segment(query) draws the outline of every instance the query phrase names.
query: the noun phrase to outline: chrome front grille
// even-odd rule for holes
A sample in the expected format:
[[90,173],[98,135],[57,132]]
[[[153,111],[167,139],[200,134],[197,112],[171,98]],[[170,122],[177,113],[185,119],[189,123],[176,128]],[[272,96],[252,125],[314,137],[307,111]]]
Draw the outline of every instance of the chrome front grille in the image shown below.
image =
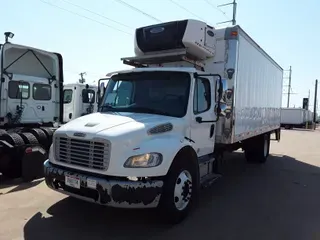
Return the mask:
[[61,136],[56,136],[54,142],[55,156],[56,160],[68,164],[75,165],[87,168],[101,170],[105,170],[108,168],[110,156],[110,142],[108,141],[85,140],[72,138]]

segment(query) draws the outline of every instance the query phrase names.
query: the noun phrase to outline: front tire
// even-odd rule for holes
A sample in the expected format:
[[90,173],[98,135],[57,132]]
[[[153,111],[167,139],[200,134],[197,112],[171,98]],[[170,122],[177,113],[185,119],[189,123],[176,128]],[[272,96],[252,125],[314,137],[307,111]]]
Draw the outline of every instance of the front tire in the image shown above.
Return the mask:
[[189,213],[195,204],[197,200],[198,196],[198,189],[199,184],[198,175],[196,174],[197,168],[193,166],[192,162],[185,159],[181,160],[177,158],[173,163],[165,179],[163,191],[162,196],[160,202],[160,207],[164,216],[167,222],[174,224],[179,223],[186,218]]

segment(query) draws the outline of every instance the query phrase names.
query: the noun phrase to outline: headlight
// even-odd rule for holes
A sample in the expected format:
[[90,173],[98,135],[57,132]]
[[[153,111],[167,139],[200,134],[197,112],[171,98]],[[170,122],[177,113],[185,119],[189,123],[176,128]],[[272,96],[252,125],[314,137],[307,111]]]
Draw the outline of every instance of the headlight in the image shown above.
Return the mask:
[[124,163],[124,167],[129,168],[148,168],[155,167],[161,164],[162,162],[162,155],[159,153],[149,153],[145,154],[133,156],[127,159],[128,160]]

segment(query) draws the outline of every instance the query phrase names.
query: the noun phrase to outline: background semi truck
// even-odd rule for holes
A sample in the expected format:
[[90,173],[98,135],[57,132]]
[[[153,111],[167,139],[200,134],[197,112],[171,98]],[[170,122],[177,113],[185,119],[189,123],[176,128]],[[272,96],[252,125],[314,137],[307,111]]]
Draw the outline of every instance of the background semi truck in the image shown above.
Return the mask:
[[98,95],[97,96],[98,85],[91,85],[79,83],[64,84],[64,101],[63,99],[64,107],[63,122],[65,123],[84,115],[95,112],[97,111]]
[[[32,180],[43,176],[43,162],[48,158],[48,151],[52,141],[53,132],[63,123],[63,115],[69,117],[71,112],[72,119],[97,110],[96,94],[97,86],[90,86],[86,84],[68,84],[63,87],[63,63],[61,54],[46,51],[27,46],[12,44],[8,40],[12,32],[5,33],[6,39],[5,43],[0,46],[0,79],[1,77],[0,87],[0,174],[10,178],[22,177],[26,180]],[[64,88],[68,89],[72,86],[74,94],[64,95],[63,90]],[[67,104],[67,115],[63,107],[64,100],[71,97],[71,102]],[[74,89],[77,85],[79,89]]]
[[307,125],[311,127],[313,123],[313,112],[310,112],[312,111],[301,108],[281,108],[281,126],[287,129],[298,128],[305,128]]
[[6,39],[5,43],[0,45],[1,50],[0,61],[0,166],[0,172],[7,177],[18,177],[22,176],[26,179],[31,179],[37,176],[41,171],[42,166],[41,162],[45,160],[49,148],[52,142],[52,137],[53,131],[57,128],[56,123],[62,122],[63,110],[63,104],[59,104],[63,101],[63,63],[62,56],[58,53],[50,52],[26,46],[9,43],[8,39],[13,37],[13,33],[5,32]]
[[211,185],[220,175],[220,165],[223,160],[222,155],[225,151],[231,151],[242,148],[248,161],[262,163],[266,161],[269,154],[271,134],[275,134],[275,139],[280,141],[280,113],[282,98],[283,69],[239,26],[235,26],[218,29],[196,20],[184,20],[164,23],[138,28],[135,33],[134,43],[136,56],[122,59],[124,63],[135,67],[129,70],[118,71],[108,74],[108,83],[100,103],[98,112],[81,117],[62,126],[55,132],[48,159],[44,164],[46,184],[52,189],[84,200],[114,207],[131,208],[147,208],[160,207],[167,216],[168,221],[178,222],[185,218],[197,201],[200,187]]

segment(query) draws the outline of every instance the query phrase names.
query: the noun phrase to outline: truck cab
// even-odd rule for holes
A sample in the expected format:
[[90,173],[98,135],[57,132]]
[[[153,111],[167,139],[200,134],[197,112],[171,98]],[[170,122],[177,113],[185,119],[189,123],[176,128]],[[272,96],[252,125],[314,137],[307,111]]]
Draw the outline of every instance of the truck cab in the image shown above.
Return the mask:
[[97,102],[98,98],[97,94],[98,86],[78,83],[73,83],[69,84],[64,84],[64,98],[63,102],[64,106],[64,115],[63,122],[65,123],[84,115],[92,113],[97,111]]
[[61,106],[63,77],[62,66],[62,58],[60,54],[48,52],[38,49],[7,42],[1,45],[0,66],[0,76],[2,80],[0,83],[0,126],[7,128],[23,125],[33,125],[52,126],[61,120],[63,106]]

